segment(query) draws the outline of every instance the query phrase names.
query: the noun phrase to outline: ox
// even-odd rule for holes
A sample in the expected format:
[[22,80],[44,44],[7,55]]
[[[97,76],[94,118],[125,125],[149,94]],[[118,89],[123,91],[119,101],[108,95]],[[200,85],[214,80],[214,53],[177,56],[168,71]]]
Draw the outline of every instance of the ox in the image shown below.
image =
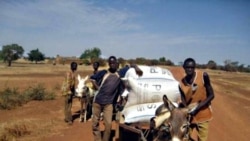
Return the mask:
[[179,141],[188,140],[189,138],[189,131],[188,131],[190,123],[191,117],[189,113],[197,107],[198,103],[191,104],[190,106],[186,107],[180,106],[182,107],[178,107],[171,102],[167,97],[165,94],[163,97],[163,104],[157,108],[155,115],[155,117],[151,118],[150,123],[150,127],[152,130],[154,135],[154,141]]
[[[82,122],[84,120],[85,123],[87,119],[87,108],[88,104],[91,104],[92,102],[92,100],[94,96],[95,91],[90,87],[85,84],[87,84],[86,81],[88,80],[88,76],[84,77],[86,78],[81,78],[80,74],[79,76],[78,74],[78,84],[76,90],[75,97],[78,97],[80,100],[81,107],[80,110],[80,117],[79,121]],[[83,116],[83,111],[84,111],[84,115]],[[84,110],[83,109],[84,107]]]

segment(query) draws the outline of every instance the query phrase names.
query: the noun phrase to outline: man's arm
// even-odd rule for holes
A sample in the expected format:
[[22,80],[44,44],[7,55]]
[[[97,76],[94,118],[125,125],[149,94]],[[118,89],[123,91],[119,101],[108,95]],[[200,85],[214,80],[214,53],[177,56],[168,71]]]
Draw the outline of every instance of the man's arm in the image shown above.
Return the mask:
[[122,111],[126,103],[126,100],[122,95],[125,89],[125,86],[122,80],[121,80],[118,86],[118,92],[117,90],[118,97],[116,102],[117,102],[116,106],[116,110],[121,111]]
[[72,87],[73,89],[72,82],[72,73],[70,72],[66,72],[66,76],[64,77],[66,77],[67,89],[66,87],[67,94],[71,94],[72,92]]
[[135,64],[131,64],[130,66],[127,66],[119,70],[118,73],[121,78],[125,77],[125,75],[130,68],[134,68],[135,71],[138,76],[142,76],[143,75],[143,71]]
[[107,70],[101,70],[103,71],[98,71],[97,73],[90,76],[90,81],[91,81],[93,85],[96,90],[100,88],[99,87],[101,84],[101,82],[104,76],[107,72]]
[[182,104],[185,108],[187,105],[185,95],[180,86],[179,85],[179,89],[181,98],[181,103],[179,103],[179,105]]
[[143,75],[143,71],[135,64],[131,64],[130,67],[135,69],[135,71],[138,76],[142,76]]
[[95,79],[90,79],[91,83],[92,83],[95,90],[98,90],[99,89],[99,85],[97,83]]
[[214,98],[214,92],[211,84],[210,81],[209,75],[205,72],[204,73],[203,77],[204,79],[204,85],[206,89],[207,96],[207,100],[206,104],[210,104],[211,102]]

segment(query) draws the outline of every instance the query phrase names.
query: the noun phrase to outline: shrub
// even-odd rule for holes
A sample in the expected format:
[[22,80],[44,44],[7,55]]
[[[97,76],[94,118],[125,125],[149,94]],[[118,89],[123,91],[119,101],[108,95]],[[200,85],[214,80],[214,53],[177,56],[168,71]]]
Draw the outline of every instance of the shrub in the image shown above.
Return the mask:
[[39,100],[37,101],[46,100],[53,100],[55,98],[55,94],[51,92],[47,92],[44,86],[42,85],[44,84],[38,84],[35,86],[31,86],[26,89],[23,94],[26,98],[28,101],[33,100]]
[[3,90],[2,93],[0,90],[0,109],[5,109],[9,110],[15,108],[19,106],[21,106],[29,101],[34,100],[39,100],[37,101],[46,100],[51,100],[55,99],[55,94],[52,92],[47,92],[45,88],[42,84],[36,84],[38,85],[28,87],[21,95],[17,88],[12,88],[12,89],[8,87]]
[[21,137],[25,135],[27,135],[31,133],[31,131],[29,131],[25,124],[12,124],[14,125],[9,125],[5,127],[4,128],[4,129],[0,135],[0,141],[5,141],[16,140],[16,138]]
[[23,94],[29,101],[32,100],[43,100],[44,98],[45,89],[42,85],[38,84],[37,86],[31,86],[26,89]]
[[44,100],[54,100],[55,98],[55,93],[53,92],[47,92],[44,97]]
[[5,88],[4,91],[0,92],[0,109],[5,109],[9,110],[22,105],[23,103],[27,102],[23,96],[24,95],[20,95],[20,93],[19,93],[17,88],[12,88],[14,89],[9,88]]

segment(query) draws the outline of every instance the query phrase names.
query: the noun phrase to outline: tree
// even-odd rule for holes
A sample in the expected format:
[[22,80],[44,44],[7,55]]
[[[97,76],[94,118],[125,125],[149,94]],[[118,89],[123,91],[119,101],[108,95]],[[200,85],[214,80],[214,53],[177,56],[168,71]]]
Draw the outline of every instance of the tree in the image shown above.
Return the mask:
[[144,65],[147,64],[147,59],[142,57],[139,57],[135,59],[135,63],[138,64]]
[[5,63],[6,61],[8,62],[8,66],[11,66],[12,61],[21,58],[24,52],[24,51],[23,47],[18,45],[19,44],[13,44],[9,45],[4,45],[2,48],[1,54],[3,55],[1,55],[3,58]]
[[0,60],[3,60],[4,58],[2,51],[0,49]]
[[32,61],[33,62],[34,60],[37,65],[37,62],[42,61],[45,59],[45,55],[38,50],[40,49],[35,49],[37,50],[31,50],[29,54],[28,52],[28,60]]
[[229,71],[234,72],[232,71],[237,71],[237,69],[239,62],[237,61],[233,62],[230,60],[226,60],[224,61],[225,67],[224,65],[225,71]]
[[94,59],[100,58],[101,52],[101,50],[99,48],[95,47],[91,49],[87,49],[81,54],[80,59],[90,59],[92,61]]
[[172,60],[167,59],[166,62],[166,64],[164,65],[170,66],[174,66],[175,65],[174,62],[170,61]]
[[164,57],[160,57],[159,60],[161,63],[165,63],[166,62],[166,58]]
[[159,65],[159,60],[155,59],[151,59],[150,61],[150,65],[154,66]]
[[211,60],[209,61],[208,62],[206,67],[210,69],[217,69],[217,65],[215,61]]

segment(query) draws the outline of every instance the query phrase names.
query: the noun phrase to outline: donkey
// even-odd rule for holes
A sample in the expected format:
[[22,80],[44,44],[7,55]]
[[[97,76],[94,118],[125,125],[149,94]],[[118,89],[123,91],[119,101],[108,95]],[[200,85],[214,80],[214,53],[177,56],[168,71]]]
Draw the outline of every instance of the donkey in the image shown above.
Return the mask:
[[187,107],[182,106],[178,107],[171,102],[167,97],[165,94],[163,97],[163,104],[157,108],[155,115],[155,117],[151,118],[150,123],[150,127],[153,131],[154,141],[182,141],[186,139],[189,139],[189,131],[188,131],[190,123],[191,117],[189,113],[197,107],[198,103],[193,104]]
[[[77,87],[75,91],[76,91],[75,96],[79,98],[80,100],[81,107],[80,112],[80,117],[79,121],[82,122],[84,120],[85,123],[87,119],[87,108],[88,104],[90,104],[95,92],[94,91],[91,87],[87,86],[86,80],[87,81],[89,77],[87,75],[85,78],[81,78],[80,74],[79,76],[78,74],[78,83]],[[83,113],[83,106],[84,108],[84,116]]]

